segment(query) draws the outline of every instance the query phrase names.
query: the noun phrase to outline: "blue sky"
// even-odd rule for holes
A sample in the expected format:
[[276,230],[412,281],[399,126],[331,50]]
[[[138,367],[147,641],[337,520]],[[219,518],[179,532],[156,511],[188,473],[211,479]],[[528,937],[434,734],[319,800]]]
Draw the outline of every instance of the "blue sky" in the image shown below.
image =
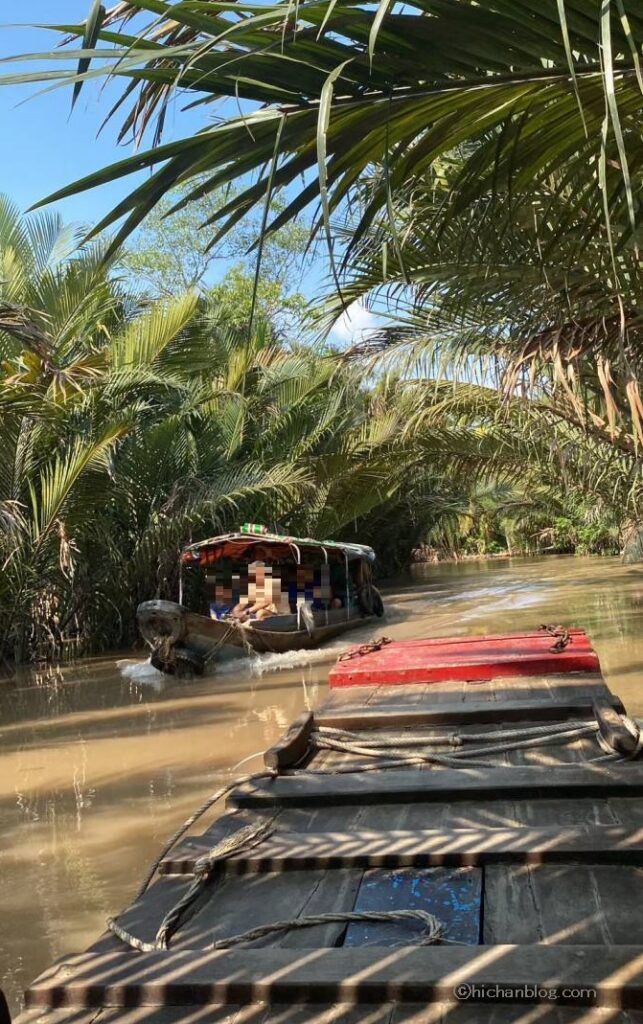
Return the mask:
[[[106,86],[88,81],[75,108],[71,114],[71,91],[68,87],[42,92],[50,86],[18,85],[0,87],[0,137],[2,144],[0,163],[0,193],[6,193],[23,210],[68,184],[110,163],[124,158],[134,152],[131,145],[117,145],[118,117],[98,135],[98,129],[107,111],[122,88],[122,82]],[[32,26],[40,24],[76,24],[85,20],[91,4],[89,0],[25,0],[10,4],[5,1],[2,11],[20,16],[21,25],[8,25],[6,17],[0,16],[0,60],[21,54],[53,50],[61,37],[56,33]],[[95,224],[134,186],[136,178],[130,177],[66,199],[56,205],[67,223]],[[203,111],[181,112],[179,102],[167,117],[164,141],[184,136],[204,125]],[[349,319],[344,318],[333,333],[334,340],[343,345],[374,325],[376,319],[365,310],[354,309]],[[301,286],[306,294],[313,297],[326,273],[325,261],[320,259],[313,264]],[[18,63],[0,65],[0,74],[32,70],[34,64]]]
[[[0,164],[0,191],[8,193],[22,210],[65,185],[113,161],[124,158],[132,152],[132,146],[116,146],[117,119],[98,136],[98,128],[108,107],[109,98],[118,95],[119,83],[101,94],[99,85],[91,82],[86,85],[74,112],[70,116],[71,92],[67,87],[35,96],[41,86],[13,86],[0,88],[0,134],[4,150]],[[28,52],[45,52],[54,48],[61,37],[49,31],[28,26],[40,23],[78,23],[86,18],[91,0],[23,0],[18,4],[2,4],[5,12],[10,6],[13,14],[19,13],[23,26],[8,26],[4,17],[0,29],[0,58]],[[64,201],[58,206],[66,221],[94,223],[129,190],[135,179],[129,178]],[[168,137],[179,137],[202,123],[196,114],[183,114],[176,120],[176,114],[168,119]],[[25,71],[34,65],[16,63],[4,69],[8,71]]]

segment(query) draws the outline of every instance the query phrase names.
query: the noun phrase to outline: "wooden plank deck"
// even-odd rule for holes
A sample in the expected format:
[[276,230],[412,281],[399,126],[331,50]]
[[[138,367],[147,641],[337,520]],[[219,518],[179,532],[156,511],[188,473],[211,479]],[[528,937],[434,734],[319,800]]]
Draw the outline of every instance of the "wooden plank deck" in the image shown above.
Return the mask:
[[[362,755],[314,747],[315,730],[326,727],[357,731],[363,741],[414,737],[414,744],[449,751],[444,738],[486,734],[508,724],[511,729],[597,719],[603,737],[627,754],[637,753],[620,717],[624,709],[597,672],[564,676],[501,678],[490,685],[461,680],[425,685],[336,690],[321,710],[301,716],[264,757],[280,776],[238,786],[229,796],[229,810],[197,836],[187,837],[166,857],[148,893],[119,917],[119,923],[145,942],[153,941],[162,918],[190,889],[197,860],[250,822],[264,821],[270,834],[217,865],[191,916],[176,933],[168,951],[136,953],[108,933],[85,954],[68,957],[31,985],[23,1024],[303,1024],[643,1024],[643,761],[594,762],[605,753],[592,733],[557,746],[543,745],[486,755],[491,767],[437,767],[428,765],[334,774],[335,769],[360,769],[370,762]],[[418,921],[371,923],[325,922],[297,929],[291,923],[320,913],[425,906],[444,923],[444,944],[418,946]],[[215,951],[212,943],[284,919],[292,925],[242,946]],[[469,985],[469,997],[457,998],[457,985]]]
[[246,783],[234,790],[228,798],[229,805],[241,808],[296,806],[335,806],[343,804],[378,804],[390,802],[429,802],[433,800],[508,797],[521,795],[528,791],[535,799],[552,791],[569,797],[618,795],[643,791],[643,763],[628,763],[622,767],[604,765],[580,764],[550,768],[545,771],[539,766],[517,766],[494,768],[441,768],[434,771],[385,770],[353,775],[317,775],[312,772]]
[[[592,828],[478,828],[406,830],[357,828],[349,832],[281,832],[269,837],[258,847],[232,857],[221,863],[222,872],[242,874],[302,870],[386,867],[384,868],[479,865],[507,861],[524,864],[575,862],[643,864],[643,828],[630,829],[617,826],[597,826]],[[211,850],[213,844],[204,838],[189,848],[168,857],[162,864],[162,874],[191,874],[197,861]]]
[[386,687],[378,686],[334,690],[329,699],[315,715],[316,725],[353,729],[390,727],[407,728],[423,725],[443,725],[473,722],[509,722],[533,720],[544,721],[592,715],[594,700],[603,700],[621,714],[624,710],[621,700],[610,692],[601,673],[590,672],[532,678],[512,677],[494,679],[492,683],[456,680],[428,685]]
[[284,1001],[302,1004],[351,1001],[369,1005],[392,1000],[411,1003],[457,999],[457,989],[493,990],[497,987],[516,992],[516,1001],[525,1001],[521,991],[533,987],[560,994],[561,1001],[608,1008],[643,1009],[643,946],[600,947],[585,944],[566,948],[538,945],[499,944],[492,946],[439,946],[427,947],[324,949],[312,953],[286,949],[202,951],[196,957],[193,950],[132,955],[127,953],[87,954],[69,957],[43,974],[28,990],[28,1008],[55,1009],[65,1006],[87,1008],[144,1005],[200,1006],[213,1004]]
[[[501,704],[495,701],[439,702],[425,706],[410,708],[402,704],[389,705],[384,709],[377,705],[353,706],[331,705],[315,716],[318,725],[352,730],[384,727],[409,728],[425,725],[441,725],[498,722],[500,715],[503,722],[530,721],[543,722],[590,716],[593,709],[593,693],[585,695],[570,696],[558,702],[551,698],[539,700],[527,699],[512,700]],[[612,705],[620,714],[624,710],[621,700],[610,696]]]

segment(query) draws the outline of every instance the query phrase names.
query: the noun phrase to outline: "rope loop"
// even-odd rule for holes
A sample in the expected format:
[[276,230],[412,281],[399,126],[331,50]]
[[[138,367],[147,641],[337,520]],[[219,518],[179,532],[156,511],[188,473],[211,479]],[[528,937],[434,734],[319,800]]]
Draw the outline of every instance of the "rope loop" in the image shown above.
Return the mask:
[[404,945],[428,945],[444,941],[444,923],[428,912],[418,909],[401,909],[389,911],[354,911],[326,913],[301,917],[267,924],[233,936],[213,942],[210,949],[225,949],[258,939],[274,932],[301,928],[305,928],[334,923],[372,922],[383,923],[412,920],[421,922],[424,926],[419,936]]
[[160,864],[174,846],[195,823],[201,817],[216,803],[223,798],[233,789],[242,784],[256,781],[266,778],[274,778],[279,774],[276,769],[268,768],[263,771],[239,777],[226,784],[214,793],[178,828],[165,845],[149,870],[135,896],[135,901],[139,900],[144,894],[149,886]]
[[598,730],[596,738],[599,745],[606,754],[614,758],[621,760],[635,760],[639,758],[643,749],[643,733],[637,721],[622,713],[619,717],[621,722],[626,729],[636,741],[632,749],[628,751],[612,746],[607,737]]

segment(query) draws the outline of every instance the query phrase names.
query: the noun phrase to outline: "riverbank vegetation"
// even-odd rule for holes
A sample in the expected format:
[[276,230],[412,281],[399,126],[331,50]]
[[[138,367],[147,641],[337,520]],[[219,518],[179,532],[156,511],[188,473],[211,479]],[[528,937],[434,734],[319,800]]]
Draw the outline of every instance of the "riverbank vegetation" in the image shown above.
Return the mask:
[[[148,167],[151,172],[81,245],[52,214],[25,221],[5,200],[0,210],[0,559],[0,656],[15,660],[53,651],[68,639],[92,650],[133,642],[135,604],[146,596],[174,596],[179,545],[251,519],[280,524],[295,532],[374,543],[388,573],[422,549],[432,555],[562,552],[640,555],[643,428],[639,201],[643,163],[641,136],[643,17],[627,1],[529,0],[428,0],[416,7],[360,7],[348,0],[312,0],[296,12],[285,0],[264,8],[157,1],[125,0],[108,10],[93,2],[86,25],[66,26],[69,47],[36,58],[55,62],[50,73],[78,93],[94,74],[126,79],[125,91],[109,117],[122,116],[121,135],[143,146],[136,155],[58,193],[53,200]],[[194,135],[162,143],[166,110],[182,92],[202,108],[227,97],[223,118]],[[341,353],[328,342],[329,330],[357,301],[371,310],[378,326]],[[302,295],[301,276],[311,236],[323,241],[329,281],[312,304]],[[29,80],[23,69],[4,83]],[[214,281],[213,261],[226,268]]]

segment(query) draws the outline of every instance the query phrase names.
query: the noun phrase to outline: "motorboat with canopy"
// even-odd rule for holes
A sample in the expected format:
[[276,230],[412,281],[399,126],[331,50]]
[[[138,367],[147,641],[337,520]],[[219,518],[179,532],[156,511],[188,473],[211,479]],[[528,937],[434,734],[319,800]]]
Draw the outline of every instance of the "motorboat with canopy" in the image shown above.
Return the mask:
[[383,601],[372,581],[373,549],[365,545],[272,533],[262,526],[247,523],[237,532],[225,534],[185,546],[181,556],[179,601],[153,600],[140,604],[137,615],[140,632],[151,649],[151,662],[162,672],[182,675],[200,673],[214,660],[245,652],[281,652],[315,647],[384,613]]

